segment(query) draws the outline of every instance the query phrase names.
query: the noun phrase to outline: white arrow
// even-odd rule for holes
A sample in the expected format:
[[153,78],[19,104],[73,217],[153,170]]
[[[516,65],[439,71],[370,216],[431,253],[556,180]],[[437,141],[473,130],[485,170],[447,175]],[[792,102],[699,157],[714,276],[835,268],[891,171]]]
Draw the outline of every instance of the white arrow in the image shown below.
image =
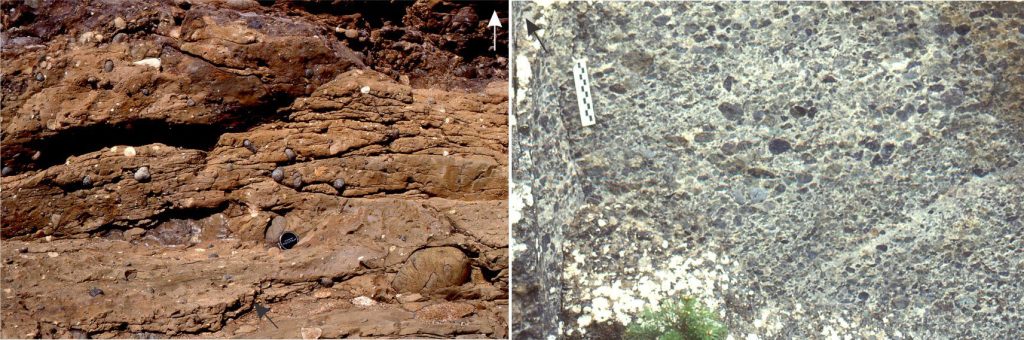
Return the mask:
[[498,27],[502,27],[501,23],[496,11],[493,11],[487,27],[493,27],[493,31],[492,50],[496,51],[496,30]]

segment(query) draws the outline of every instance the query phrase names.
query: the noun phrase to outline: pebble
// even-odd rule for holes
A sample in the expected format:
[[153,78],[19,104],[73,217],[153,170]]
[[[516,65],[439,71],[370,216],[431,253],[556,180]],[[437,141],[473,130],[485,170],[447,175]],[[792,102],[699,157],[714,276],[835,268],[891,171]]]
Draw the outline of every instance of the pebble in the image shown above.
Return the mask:
[[314,71],[310,68],[306,68],[304,72],[305,77],[308,78],[312,77],[314,75]]
[[114,65],[113,61],[108,59],[108,60],[105,61],[103,67],[103,71],[108,73],[113,71]]
[[124,42],[127,38],[127,34],[123,33],[118,33],[113,36],[112,41],[115,43],[119,43]]
[[333,182],[333,187],[340,193],[342,192],[345,186],[345,182],[343,179],[339,178]]
[[150,172],[148,167],[145,166],[140,168],[135,172],[134,177],[137,181],[142,182],[146,182],[150,180],[151,176]]
[[971,31],[971,27],[969,25],[963,24],[954,28],[954,30],[957,34],[961,35],[965,35],[969,33]]
[[754,187],[749,190],[749,198],[752,203],[758,203],[763,201],[768,197],[768,193],[765,189],[758,187]]
[[296,159],[296,155],[294,151],[290,148],[286,148],[284,151],[285,154],[289,161],[293,161]]
[[318,282],[319,284],[325,287],[332,287],[334,283],[332,279],[331,278],[323,277],[318,280]]
[[352,304],[365,307],[368,306],[372,306],[376,304],[376,301],[375,301],[368,297],[364,296],[358,296],[360,297],[353,298],[351,301]]
[[421,294],[416,293],[412,293],[410,294],[400,294],[397,298],[399,302],[406,303],[417,302],[425,300]]
[[364,94],[368,94],[370,91],[370,87],[368,86],[363,86],[362,88],[361,86],[360,92]]
[[31,160],[36,161],[41,157],[41,153],[40,151],[36,151],[31,157]]
[[83,177],[82,181],[82,185],[86,187],[90,187],[92,186],[92,182],[89,176],[87,175]]
[[785,140],[779,139],[772,139],[769,144],[769,151],[773,154],[778,154],[789,151],[791,148],[791,144]]
[[187,105],[190,106],[190,107],[195,105],[197,103],[192,99],[191,98],[187,100]]
[[132,147],[128,146],[123,152],[123,155],[126,157],[133,157],[137,155],[137,154],[136,150]]
[[26,247],[21,247],[23,248],[19,248],[18,251],[20,253],[26,253],[28,252],[28,248]]
[[0,170],[0,175],[5,176],[10,175],[13,171],[14,170],[10,167],[6,167],[6,166],[1,169]]
[[301,176],[296,173],[296,175],[293,179],[293,186],[296,188],[298,188],[302,186],[303,182]]
[[257,153],[258,151],[257,149],[250,140],[246,139],[243,142],[243,146],[245,147],[253,153]]
[[59,256],[60,254],[58,252],[54,252],[50,251],[52,252],[47,252],[47,254],[50,258],[54,258]]
[[277,182],[282,182],[284,173],[282,167],[277,167],[279,168],[274,169],[271,174],[272,179],[276,181]]
[[114,27],[120,30],[126,28],[126,24],[127,24],[124,18],[120,17],[116,17],[113,21]]
[[161,60],[158,58],[148,58],[134,62],[135,65],[149,66],[158,69],[160,69],[161,64]]
[[148,96],[150,93],[149,89],[147,88],[143,88],[141,91],[142,94]]
[[103,290],[100,289],[95,287],[89,290],[89,295],[92,297],[96,297],[104,294]]
[[216,253],[212,253],[207,256],[212,259],[215,258],[219,258],[219,255]]
[[133,240],[139,238],[146,233],[146,230],[141,228],[132,228],[128,230],[126,230],[123,234],[124,238],[127,240]]
[[353,39],[358,38],[359,34],[359,32],[357,30],[353,29],[345,29],[344,32],[345,37],[349,39]]
[[323,332],[321,328],[317,328],[301,328],[300,331],[303,340],[312,340],[319,339]]

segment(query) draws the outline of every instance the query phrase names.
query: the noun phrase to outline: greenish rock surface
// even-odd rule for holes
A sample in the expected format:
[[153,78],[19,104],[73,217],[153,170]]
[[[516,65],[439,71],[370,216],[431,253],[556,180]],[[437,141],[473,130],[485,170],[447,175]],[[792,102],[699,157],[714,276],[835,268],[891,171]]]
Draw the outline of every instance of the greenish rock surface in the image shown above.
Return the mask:
[[[720,315],[734,338],[1024,338],[1021,302],[1024,298],[1024,164],[1024,3],[524,3],[514,2],[512,15],[538,23],[546,52],[525,32],[525,21],[514,22],[512,161],[513,337],[615,338],[646,306],[668,296],[693,295]],[[587,59],[598,124],[581,127],[571,72],[574,58]]]

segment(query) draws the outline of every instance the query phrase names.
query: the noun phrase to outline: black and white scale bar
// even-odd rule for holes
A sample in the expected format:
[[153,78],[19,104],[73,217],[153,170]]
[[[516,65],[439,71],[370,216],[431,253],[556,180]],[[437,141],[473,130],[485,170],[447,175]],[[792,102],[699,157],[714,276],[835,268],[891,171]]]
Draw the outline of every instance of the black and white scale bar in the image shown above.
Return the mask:
[[590,88],[590,79],[586,64],[584,59],[574,59],[573,71],[577,100],[580,112],[581,123],[584,127],[596,124],[596,119],[593,107],[593,101]]

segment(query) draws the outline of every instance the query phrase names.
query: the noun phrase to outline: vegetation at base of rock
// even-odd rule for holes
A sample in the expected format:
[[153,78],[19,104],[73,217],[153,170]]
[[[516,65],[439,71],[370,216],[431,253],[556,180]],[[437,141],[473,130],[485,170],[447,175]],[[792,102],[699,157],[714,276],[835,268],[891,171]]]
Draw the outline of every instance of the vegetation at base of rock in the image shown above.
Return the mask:
[[662,301],[657,308],[646,308],[639,317],[637,321],[627,326],[624,335],[624,339],[651,340],[700,340],[725,339],[728,334],[727,328],[715,315],[700,302],[692,297],[682,297],[677,300],[669,299]]

